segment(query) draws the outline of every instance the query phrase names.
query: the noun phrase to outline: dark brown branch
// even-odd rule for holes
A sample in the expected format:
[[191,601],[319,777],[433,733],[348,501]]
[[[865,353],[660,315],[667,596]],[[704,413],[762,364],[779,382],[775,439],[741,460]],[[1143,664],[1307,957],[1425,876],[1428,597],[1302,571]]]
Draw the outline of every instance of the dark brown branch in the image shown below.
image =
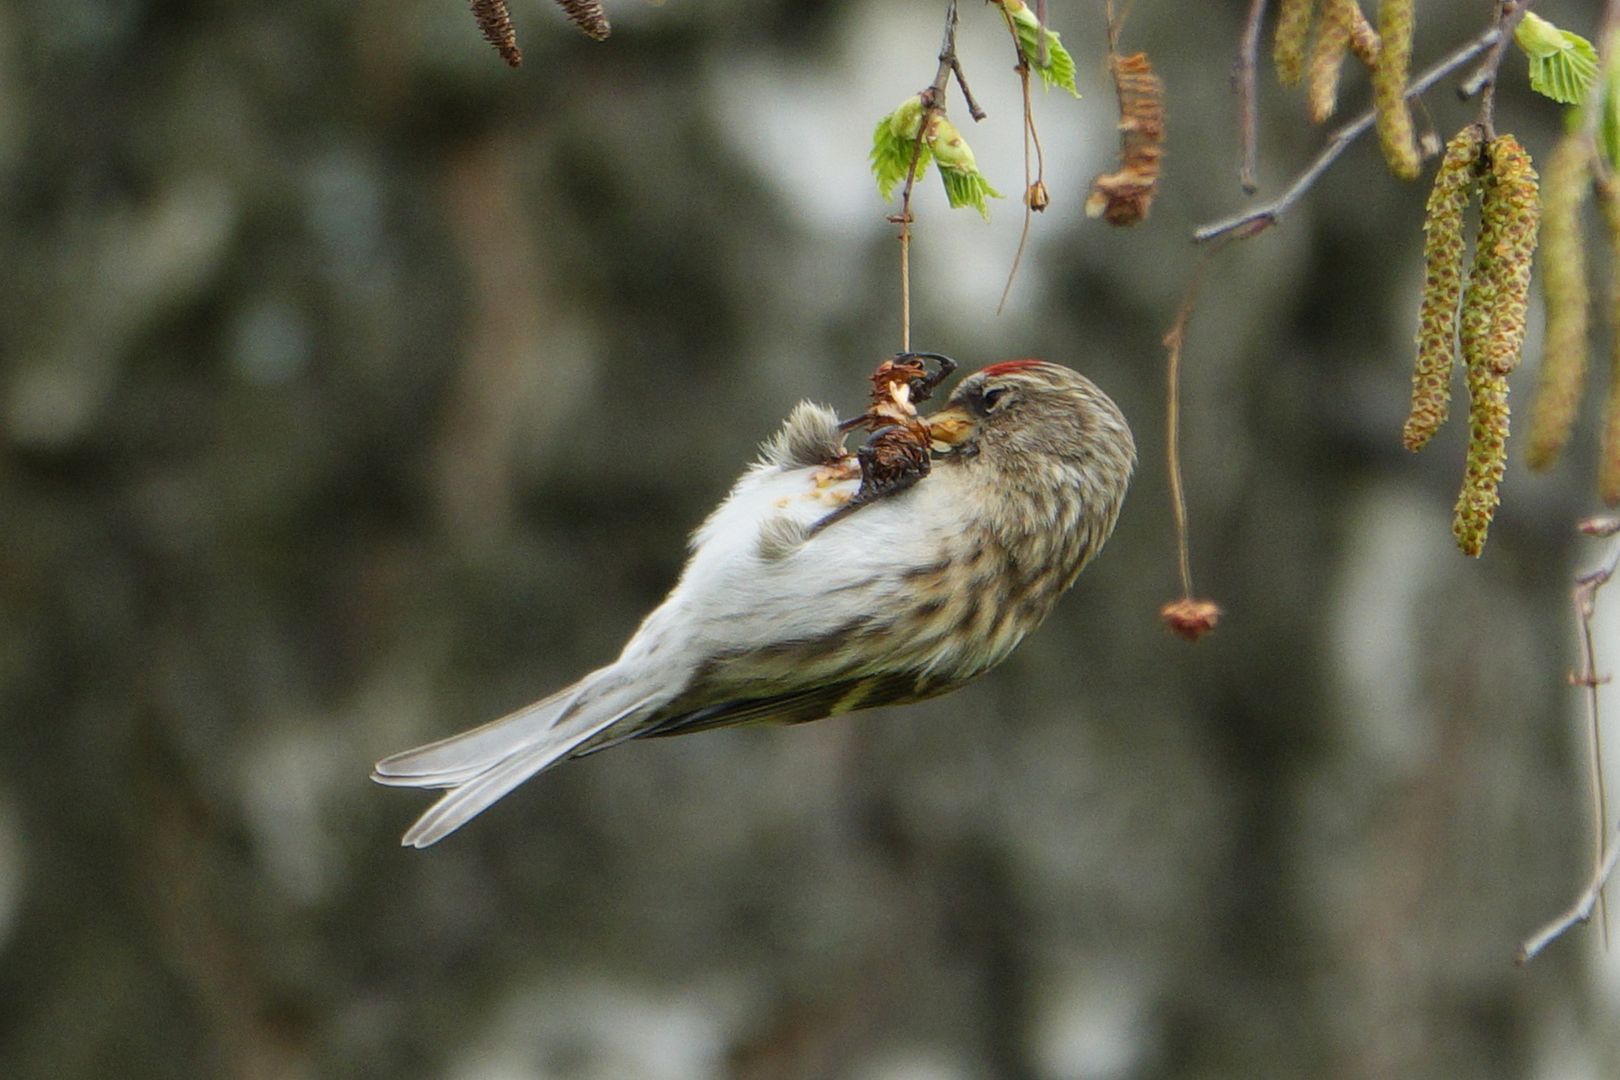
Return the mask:
[[[1193,238],[1196,243],[1242,239],[1264,232],[1298,202],[1351,144],[1373,126],[1376,116],[1375,110],[1369,110],[1336,130],[1328,143],[1312,162],[1279,197],[1259,207],[1195,230]],[[1424,72],[1407,87],[1405,98],[1417,97],[1494,45],[1502,38],[1501,26],[1494,24],[1477,38],[1459,47]]]
[[1257,79],[1259,42],[1267,0],[1251,0],[1234,72],[1240,115],[1240,183],[1244,193],[1252,195],[1257,191],[1258,124]]

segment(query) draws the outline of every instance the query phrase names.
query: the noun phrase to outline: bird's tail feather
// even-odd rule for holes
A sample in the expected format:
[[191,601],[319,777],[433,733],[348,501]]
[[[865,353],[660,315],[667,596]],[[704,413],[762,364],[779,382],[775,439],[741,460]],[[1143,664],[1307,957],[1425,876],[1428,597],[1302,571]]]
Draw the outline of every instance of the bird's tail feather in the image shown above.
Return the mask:
[[545,743],[560,721],[577,702],[586,685],[582,683],[477,727],[383,759],[374,766],[372,780],[390,786],[443,788],[463,785],[521,750]]
[[636,713],[649,703],[640,699],[623,708],[594,696],[590,678],[560,693],[464,733],[383,759],[375,765],[372,778],[383,785],[449,789],[406,831],[401,844],[421,848],[433,844],[472,819],[533,775],[564,759],[583,744]]

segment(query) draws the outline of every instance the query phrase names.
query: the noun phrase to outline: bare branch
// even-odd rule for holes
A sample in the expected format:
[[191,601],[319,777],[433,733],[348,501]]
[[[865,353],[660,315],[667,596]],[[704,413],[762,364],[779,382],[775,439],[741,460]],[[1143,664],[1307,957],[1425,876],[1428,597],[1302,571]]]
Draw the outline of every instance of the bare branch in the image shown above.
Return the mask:
[[[1351,144],[1373,126],[1376,116],[1375,110],[1368,110],[1337,130],[1317,157],[1278,198],[1257,208],[1195,230],[1193,238],[1196,243],[1242,239],[1264,232],[1298,202]],[[1406,88],[1405,98],[1417,97],[1497,43],[1503,37],[1500,25],[1494,24],[1478,37],[1459,47],[1424,72]]]
[[1261,27],[1266,7],[1266,0],[1251,0],[1234,72],[1240,115],[1240,140],[1241,154],[1239,174],[1241,187],[1247,195],[1257,192],[1258,120],[1257,89],[1258,52]]
[[902,191],[901,210],[897,216],[900,229],[901,352],[910,351],[910,279],[909,256],[912,220],[911,199],[918,171],[922,145],[933,117],[944,112],[946,95],[951,77],[955,74],[976,120],[982,118],[962,78],[955,49],[958,20],[956,0],[947,0],[944,35],[938,56],[939,63],[933,83],[920,93],[924,107]]

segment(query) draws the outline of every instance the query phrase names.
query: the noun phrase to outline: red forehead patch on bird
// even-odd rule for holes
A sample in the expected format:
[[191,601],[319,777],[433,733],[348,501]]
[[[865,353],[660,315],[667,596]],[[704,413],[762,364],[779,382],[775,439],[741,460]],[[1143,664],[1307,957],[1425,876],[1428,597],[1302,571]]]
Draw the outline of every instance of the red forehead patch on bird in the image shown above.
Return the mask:
[[1043,361],[1032,359],[1021,359],[1001,362],[983,368],[981,374],[988,376],[996,376],[1043,365]]

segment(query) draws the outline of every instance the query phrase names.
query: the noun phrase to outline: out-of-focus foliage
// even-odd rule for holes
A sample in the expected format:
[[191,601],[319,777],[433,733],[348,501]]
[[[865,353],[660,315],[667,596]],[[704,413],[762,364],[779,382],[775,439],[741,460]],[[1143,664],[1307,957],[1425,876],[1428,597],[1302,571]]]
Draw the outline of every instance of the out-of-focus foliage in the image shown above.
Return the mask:
[[[1594,933],[1578,933],[1524,972],[1509,965],[1518,937],[1565,904],[1589,858],[1566,624],[1571,530],[1590,477],[1514,470],[1483,561],[1458,559],[1442,526],[1466,432],[1419,460],[1399,448],[1421,262],[1422,188],[1390,181],[1371,143],[1356,148],[1278,230],[1227,251],[1207,283],[1185,347],[1185,444],[1199,585],[1227,611],[1218,631],[1192,649],[1157,625],[1175,576],[1162,470],[1162,335],[1191,269],[1190,229],[1237,204],[1230,62],[1245,4],[1136,5],[1129,32],[1165,80],[1171,140],[1153,219],[1127,235],[1083,218],[1086,184],[1119,150],[1100,19],[1084,4],[1051,4],[1086,97],[1038,97],[1051,197],[1005,315],[992,315],[1017,239],[1017,215],[951,215],[935,186],[917,194],[913,342],[969,363],[1037,354],[1082,368],[1117,398],[1136,426],[1144,463],[1115,538],[1051,622],[993,677],[935,703],[783,730],[729,732],[629,746],[548,774],[436,849],[402,852],[396,839],[423,802],[365,781],[372,759],[522,705],[607,659],[679,571],[684,538],[799,397],[857,408],[874,362],[898,346],[894,233],[866,169],[871,116],[930,81],[943,11],[919,3],[614,3],[609,42],[586,41],[549,3],[513,7],[525,64],[509,72],[453,0],[301,0],[278,4],[82,0],[0,7],[0,1069],[5,1077],[825,1077],[1606,1076],[1620,1068]],[[1020,96],[1001,14],[964,5],[960,55],[991,119],[965,132],[992,176],[1018,169]],[[1321,138],[1267,89],[1262,188],[1278,190]],[[1418,65],[1483,25],[1474,5],[1430,5],[1414,46]],[[1540,154],[1559,128],[1547,102],[1502,88],[1500,124]],[[1457,131],[1471,113],[1438,91],[1427,102],[1439,131]],[[1367,80],[1349,72],[1340,108],[1365,107]],[[1547,3],[1546,17],[1578,28],[1575,5]]]

